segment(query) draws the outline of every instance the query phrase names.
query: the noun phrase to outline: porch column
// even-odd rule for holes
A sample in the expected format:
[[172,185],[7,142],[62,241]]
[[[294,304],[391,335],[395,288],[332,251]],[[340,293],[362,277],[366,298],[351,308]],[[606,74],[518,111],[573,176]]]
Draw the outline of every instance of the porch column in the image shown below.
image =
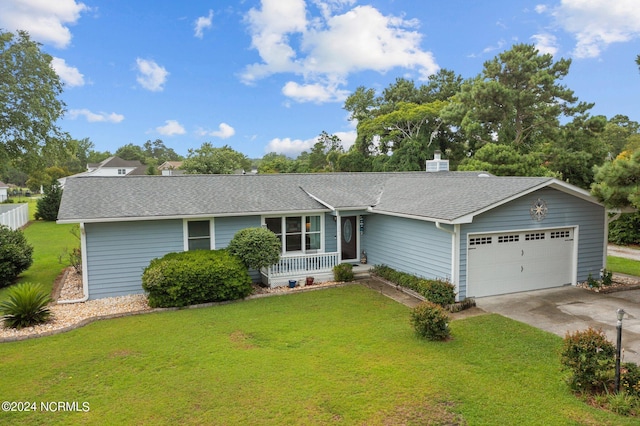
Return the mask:
[[341,217],[338,211],[336,209],[336,232],[338,260],[338,264],[341,263],[342,255],[342,247],[341,243],[342,239],[342,234]]

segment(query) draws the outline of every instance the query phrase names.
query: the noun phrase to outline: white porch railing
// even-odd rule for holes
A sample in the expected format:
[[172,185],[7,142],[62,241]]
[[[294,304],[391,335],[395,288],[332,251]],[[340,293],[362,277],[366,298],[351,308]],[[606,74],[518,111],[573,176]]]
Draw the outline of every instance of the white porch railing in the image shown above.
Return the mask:
[[263,268],[261,272],[263,277],[268,285],[272,287],[279,285],[286,285],[286,278],[300,278],[306,276],[311,276],[321,274],[332,274],[333,267],[339,263],[337,251],[330,253],[324,253],[282,256],[279,263],[267,268]]
[[4,225],[14,230],[22,227],[28,222],[29,218],[29,213],[28,204],[24,203],[25,204],[4,204],[0,205],[0,225]]

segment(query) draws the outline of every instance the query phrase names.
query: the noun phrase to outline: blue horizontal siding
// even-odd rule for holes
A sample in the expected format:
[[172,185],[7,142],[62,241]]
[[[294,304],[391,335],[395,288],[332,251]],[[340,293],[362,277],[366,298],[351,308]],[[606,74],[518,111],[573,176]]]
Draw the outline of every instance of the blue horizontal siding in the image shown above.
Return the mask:
[[[515,230],[528,230],[573,227],[578,227],[575,235],[578,239],[577,281],[586,280],[590,272],[593,276],[598,276],[600,270],[603,266],[605,235],[604,230],[605,212],[604,207],[550,188],[545,188],[522,197],[477,216],[471,224],[461,225],[460,250],[460,298],[466,297],[467,268],[467,237],[469,233],[482,233]],[[548,215],[541,221],[536,221],[531,218],[529,211],[530,207],[539,198],[545,200],[548,208]]]
[[229,243],[237,232],[243,229],[253,227],[261,227],[261,216],[243,216],[241,217],[225,217],[215,218],[214,222],[215,226],[215,248],[219,249],[227,247]]
[[366,251],[368,263],[376,265],[383,264],[399,271],[408,273],[427,278],[451,279],[452,238],[450,234],[436,228],[434,223],[404,218],[380,215],[365,216],[365,228],[363,237],[361,241],[361,247]]
[[183,251],[183,232],[181,220],[164,220],[162,221],[99,223],[91,223],[85,224],[87,254],[87,269],[89,292],[89,298],[94,299],[142,293],[141,278],[143,271],[149,264],[152,259],[161,257],[168,253]]

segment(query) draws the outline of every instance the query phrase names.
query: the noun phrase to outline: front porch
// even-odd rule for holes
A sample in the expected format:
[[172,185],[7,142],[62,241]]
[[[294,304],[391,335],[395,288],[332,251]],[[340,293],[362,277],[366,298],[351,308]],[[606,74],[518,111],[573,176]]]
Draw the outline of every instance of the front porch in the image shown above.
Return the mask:
[[[299,285],[305,282],[306,277],[314,277],[314,283],[319,283],[334,280],[333,267],[339,264],[339,253],[335,252],[329,253],[322,253],[298,255],[292,255],[282,256],[278,263],[268,268],[262,268],[261,273],[262,283],[270,287],[276,287],[287,286],[290,280],[295,280]],[[370,266],[353,263],[355,277],[368,275]]]

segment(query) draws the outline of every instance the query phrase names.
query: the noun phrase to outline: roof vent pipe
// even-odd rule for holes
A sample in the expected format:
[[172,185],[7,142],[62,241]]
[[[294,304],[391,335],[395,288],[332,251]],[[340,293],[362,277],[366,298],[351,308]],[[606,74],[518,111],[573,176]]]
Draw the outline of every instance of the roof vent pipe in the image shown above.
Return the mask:
[[426,171],[428,172],[449,171],[449,161],[441,159],[441,154],[442,154],[440,150],[436,150],[434,153],[434,160],[426,160]]

